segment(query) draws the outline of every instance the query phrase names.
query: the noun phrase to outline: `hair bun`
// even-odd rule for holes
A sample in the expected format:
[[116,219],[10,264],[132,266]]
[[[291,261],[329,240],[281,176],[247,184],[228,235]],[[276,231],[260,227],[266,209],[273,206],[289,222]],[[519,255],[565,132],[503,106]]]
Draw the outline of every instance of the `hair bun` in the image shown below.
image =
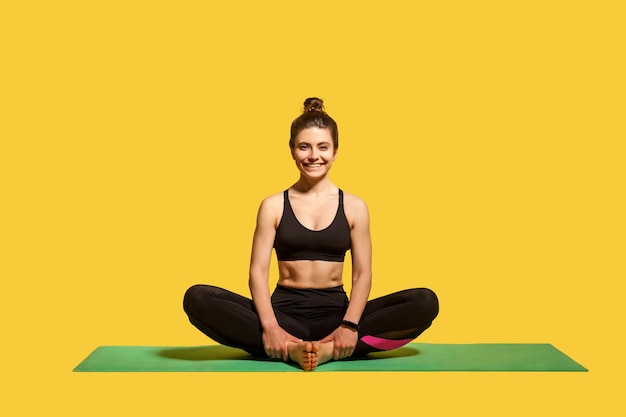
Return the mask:
[[320,99],[315,97],[310,97],[312,98],[307,98],[304,103],[304,113],[313,111],[324,112],[324,109],[323,100]]

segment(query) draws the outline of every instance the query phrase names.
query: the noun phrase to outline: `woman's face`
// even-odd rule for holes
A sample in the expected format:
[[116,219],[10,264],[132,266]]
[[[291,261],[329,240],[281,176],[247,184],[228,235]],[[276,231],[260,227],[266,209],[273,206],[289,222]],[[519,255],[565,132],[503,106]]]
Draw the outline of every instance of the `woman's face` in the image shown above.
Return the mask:
[[313,127],[301,130],[294,140],[294,147],[292,150],[292,156],[301,174],[307,177],[314,178],[322,177],[328,173],[336,156],[336,152],[334,148],[331,134],[329,130]]

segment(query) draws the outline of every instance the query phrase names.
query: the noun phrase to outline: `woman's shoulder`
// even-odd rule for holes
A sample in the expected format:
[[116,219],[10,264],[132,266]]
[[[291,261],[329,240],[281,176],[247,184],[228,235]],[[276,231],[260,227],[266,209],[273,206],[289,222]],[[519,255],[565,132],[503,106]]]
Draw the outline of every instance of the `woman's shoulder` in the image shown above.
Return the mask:
[[268,196],[264,198],[261,202],[259,211],[270,211],[274,212],[278,211],[282,211],[284,200],[284,192],[280,192]]
[[272,203],[278,201],[282,202],[283,201],[284,191],[280,191],[282,192],[278,192],[265,197],[262,201],[263,202],[267,202]]
[[364,199],[354,194],[347,192],[346,191],[342,189],[341,191],[343,192],[344,202],[348,203],[366,205],[366,203]]
[[283,193],[281,192],[266,197],[262,200],[258,210],[257,219],[257,227],[267,226],[271,225],[275,228],[277,227],[283,212]]
[[280,191],[282,192],[275,193],[268,196],[262,199],[261,204],[264,205],[274,205],[279,203],[282,204],[283,202],[284,191]]
[[347,211],[353,212],[357,212],[367,213],[368,209],[367,204],[364,199],[356,195],[347,192],[342,190],[343,191],[344,205]]

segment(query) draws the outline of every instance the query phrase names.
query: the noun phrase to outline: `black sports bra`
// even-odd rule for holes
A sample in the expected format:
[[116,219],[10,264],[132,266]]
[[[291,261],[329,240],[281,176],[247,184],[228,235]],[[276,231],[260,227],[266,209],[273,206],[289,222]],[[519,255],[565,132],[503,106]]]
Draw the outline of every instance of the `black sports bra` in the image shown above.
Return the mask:
[[350,227],[344,212],[343,201],[343,192],[339,189],[339,204],[337,212],[333,221],[327,228],[317,231],[306,228],[296,218],[289,201],[288,190],[284,190],[284,208],[281,220],[277,228],[274,243],[274,247],[279,261],[305,260],[319,260],[343,263],[346,251],[350,249],[351,244],[350,233]]

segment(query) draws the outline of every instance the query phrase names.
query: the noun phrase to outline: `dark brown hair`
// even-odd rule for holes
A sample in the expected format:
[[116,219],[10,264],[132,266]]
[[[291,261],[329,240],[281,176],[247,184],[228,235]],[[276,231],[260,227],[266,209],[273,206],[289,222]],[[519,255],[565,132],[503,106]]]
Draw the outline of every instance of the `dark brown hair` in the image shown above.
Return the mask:
[[324,110],[323,100],[315,97],[305,99],[304,104],[303,114],[294,120],[291,125],[289,145],[292,150],[295,146],[295,138],[302,130],[313,127],[330,130],[334,149],[336,151],[339,145],[338,140],[338,128],[336,122]]

